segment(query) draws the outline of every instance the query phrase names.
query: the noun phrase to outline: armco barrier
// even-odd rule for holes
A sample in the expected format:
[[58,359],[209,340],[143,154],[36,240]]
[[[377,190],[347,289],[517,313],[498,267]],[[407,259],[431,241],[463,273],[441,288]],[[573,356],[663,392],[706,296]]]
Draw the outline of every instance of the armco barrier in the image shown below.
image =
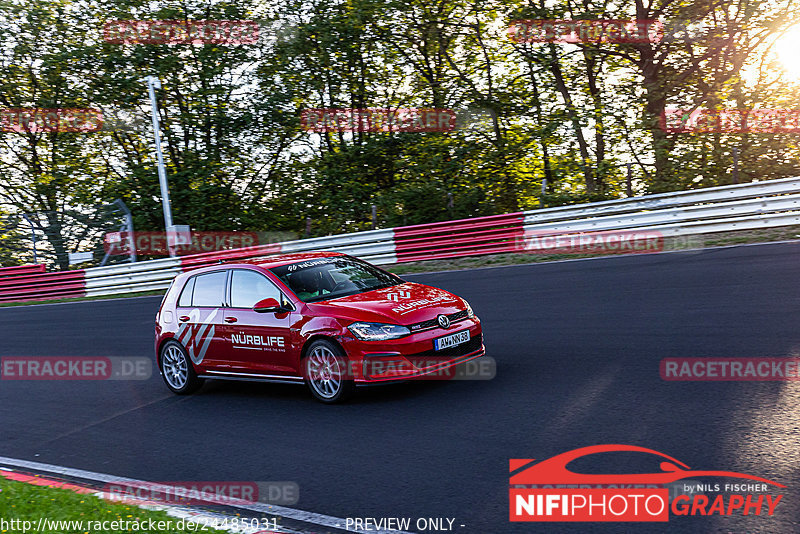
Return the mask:
[[360,257],[375,264],[395,263],[396,259],[394,253],[394,230],[379,230],[291,241],[217,252],[205,253],[181,257],[181,264],[184,271],[208,265],[222,261],[244,261],[280,253],[290,253],[317,250],[333,250]]
[[169,286],[174,276],[182,271],[180,258],[167,258],[148,261],[85,269],[85,276],[86,296],[90,297],[134,292],[151,291],[165,289]]
[[403,227],[395,228],[395,252],[398,262],[404,262],[457,257],[471,255],[515,252],[518,239],[523,233],[524,214],[519,212],[510,214]]
[[604,216],[707,204],[725,204],[731,206],[734,201],[768,197],[800,192],[800,177],[789,178],[735,185],[714,187],[695,190],[656,194],[637,197],[533,210],[525,212],[527,224],[580,219],[597,216]]
[[181,270],[186,271],[206,266],[223,261],[243,261],[254,258],[266,256],[281,252],[280,244],[269,244],[267,245],[228,250],[190,255],[180,257]]
[[29,265],[6,267],[0,268],[0,278],[26,274],[41,273],[45,272],[45,264],[29,264]]
[[272,254],[321,250],[341,251],[377,264],[383,264],[519,251],[525,235],[543,236],[616,231],[652,231],[667,236],[675,236],[800,224],[800,177],[790,178],[578,205],[540,209],[517,213],[322,237],[223,251],[60,273],[43,273],[40,265],[0,269],[0,301],[31,300],[87,295],[92,296],[165,289],[177,273],[220,262],[249,261]]
[[702,190],[660,194],[636,198],[601,202],[583,205],[535,210],[525,213],[525,233],[540,236],[618,230],[644,230],[661,232],[665,236],[689,235],[800,224],[800,178],[789,178],[764,182],[708,188]]
[[38,270],[31,274],[19,274],[0,278],[0,302],[11,302],[35,300],[43,300],[85,296],[84,271],[80,270],[63,272],[43,273]]
[[245,262],[274,254],[318,250],[334,250],[357,256],[377,264],[395,263],[393,236],[393,230],[378,230],[271,244],[266,245],[192,255],[98,268],[86,269],[86,296],[97,296],[166,289],[176,274],[225,261],[230,262],[240,261]]
[[396,263],[397,259],[395,255],[395,229],[382,229],[317,238],[298,240],[281,243],[281,252],[302,252],[314,250],[329,250],[341,252],[355,256],[379,265]]

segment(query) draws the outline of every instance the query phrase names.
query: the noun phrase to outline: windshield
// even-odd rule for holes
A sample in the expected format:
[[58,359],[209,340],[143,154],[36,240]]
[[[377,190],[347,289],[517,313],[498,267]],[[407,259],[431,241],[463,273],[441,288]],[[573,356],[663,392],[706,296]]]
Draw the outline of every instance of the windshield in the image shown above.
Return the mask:
[[401,284],[402,280],[363,261],[348,256],[338,256],[316,259],[275,267],[269,270],[274,274],[304,302],[314,302],[346,296]]

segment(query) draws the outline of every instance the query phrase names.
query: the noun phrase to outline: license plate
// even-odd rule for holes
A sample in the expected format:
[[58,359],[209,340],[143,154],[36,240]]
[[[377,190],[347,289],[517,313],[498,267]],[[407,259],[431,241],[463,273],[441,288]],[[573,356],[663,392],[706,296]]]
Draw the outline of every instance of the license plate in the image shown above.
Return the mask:
[[464,330],[450,335],[434,339],[434,349],[438,351],[452,347],[470,341],[470,335],[469,330]]

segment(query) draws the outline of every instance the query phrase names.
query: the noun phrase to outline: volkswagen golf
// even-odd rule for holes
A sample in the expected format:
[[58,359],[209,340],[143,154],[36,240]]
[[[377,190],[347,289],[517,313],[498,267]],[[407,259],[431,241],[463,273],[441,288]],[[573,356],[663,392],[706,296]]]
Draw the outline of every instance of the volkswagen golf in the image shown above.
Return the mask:
[[178,395],[196,391],[206,379],[230,379],[305,383],[317,400],[329,403],[345,400],[358,385],[423,378],[450,378],[457,365],[484,355],[481,322],[465,300],[442,289],[406,281],[360,259],[334,252],[314,252],[269,256],[246,263],[220,264],[178,274],[167,292],[157,314],[155,348],[159,370],[168,388]]

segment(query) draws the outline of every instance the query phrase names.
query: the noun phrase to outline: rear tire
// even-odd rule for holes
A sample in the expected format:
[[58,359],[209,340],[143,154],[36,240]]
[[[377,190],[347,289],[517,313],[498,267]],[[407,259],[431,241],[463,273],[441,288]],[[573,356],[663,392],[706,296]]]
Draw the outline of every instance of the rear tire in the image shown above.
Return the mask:
[[309,346],[305,356],[303,366],[306,383],[315,399],[326,404],[341,402],[351,396],[355,389],[355,385],[350,374],[349,361],[343,351],[337,344],[325,339],[319,339]]
[[184,347],[176,341],[170,340],[165,343],[160,350],[159,359],[159,368],[166,385],[173,393],[181,395],[191,394],[203,385],[204,379],[198,377],[195,372],[191,361]]

